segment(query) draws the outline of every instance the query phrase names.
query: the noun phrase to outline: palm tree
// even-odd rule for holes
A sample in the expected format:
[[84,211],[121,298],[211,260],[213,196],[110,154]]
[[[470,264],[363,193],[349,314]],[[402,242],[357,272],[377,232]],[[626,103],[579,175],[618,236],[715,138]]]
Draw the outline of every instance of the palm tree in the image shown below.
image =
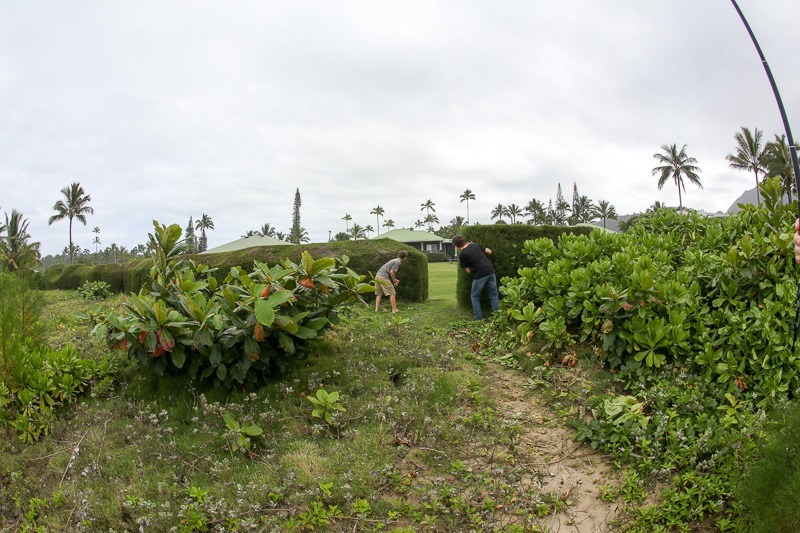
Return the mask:
[[74,250],[72,234],[73,220],[76,218],[85,225],[87,224],[86,215],[94,212],[92,207],[88,205],[91,200],[91,196],[87,194],[79,183],[75,182],[68,187],[61,190],[61,192],[64,196],[64,200],[59,200],[54,204],[53,209],[57,213],[49,218],[48,225],[50,225],[65,218],[69,218],[69,239],[70,263],[72,263],[74,255]]
[[36,242],[31,243],[28,228],[29,223],[27,219],[23,219],[21,213],[12,209],[11,216],[5,215],[5,221],[2,225],[2,234],[0,238],[0,271],[7,271],[12,272],[36,267],[40,262],[40,243]]
[[525,211],[531,218],[530,224],[539,225],[544,224],[547,218],[547,214],[543,203],[533,197],[525,207]]
[[681,189],[685,190],[684,177],[702,189],[702,185],[698,173],[702,171],[694,164],[697,163],[696,159],[687,155],[685,143],[679,152],[674,144],[670,145],[664,144],[661,148],[664,153],[655,153],[653,156],[661,165],[652,169],[652,175],[659,175],[658,185],[659,191],[663,186],[671,177],[678,188],[679,196],[679,207],[682,211],[682,200]]
[[766,144],[764,151],[764,161],[767,168],[768,175],[780,177],[784,190],[787,195],[789,204],[793,202],[793,190],[795,186],[793,175],[793,166],[790,152],[785,135],[775,135],[775,140]]
[[491,219],[499,218],[499,221],[502,221],[504,215],[505,217],[506,213],[506,207],[499,203],[492,211],[491,214]]
[[100,228],[96,226],[97,227],[94,227],[92,231],[95,235],[93,242],[96,246],[96,250],[95,253],[97,253],[97,245],[101,243],[99,236],[100,232]]
[[428,225],[428,230],[429,232],[433,232],[433,225],[434,223],[438,224],[439,222],[437,215],[433,214],[429,214],[424,218],[424,223]]
[[275,236],[278,240],[285,241],[287,241],[287,236],[284,232],[278,231]]
[[365,239],[366,237],[365,229],[355,222],[354,225],[349,231],[350,234],[354,240]]
[[384,208],[383,208],[379,205],[378,205],[370,211],[370,214],[374,214],[376,215],[376,219],[378,230],[378,235],[380,235],[380,228],[381,228],[380,224],[379,217],[384,215]]
[[288,237],[288,241],[292,243],[297,244],[305,243],[311,241],[307,234],[307,230],[302,227],[293,227],[290,231]]
[[467,202],[466,208],[467,206],[467,216],[466,223],[469,224],[469,200],[475,200],[475,195],[471,190],[467,189],[460,195],[460,203]]
[[255,230],[248,230],[246,233],[241,235],[242,238],[247,238],[255,236],[260,236],[260,232],[259,232]]
[[276,228],[272,227],[269,223],[264,223],[261,228],[256,234],[261,235],[259,236],[275,237],[276,232]]
[[430,215],[431,211],[435,212],[435,203],[433,202],[429,199],[427,199],[426,202],[422,203],[421,206],[421,211],[424,210],[426,211],[426,215]]
[[596,216],[600,217],[603,221],[603,228],[606,229],[606,220],[609,219],[617,220],[617,215],[614,206],[610,205],[609,201],[604,200],[600,200],[595,208]]
[[414,224],[414,228],[417,229],[424,227],[425,223],[424,221],[417,219]]
[[383,224],[384,228],[389,228],[391,229],[395,227],[395,222],[391,219],[387,219],[389,220],[385,220]]
[[666,205],[659,201],[655,201],[647,210],[646,212],[651,213],[653,213],[660,209],[666,208]]
[[727,154],[726,159],[729,163],[730,167],[740,170],[753,171],[755,176],[757,200],[760,206],[759,177],[760,172],[766,174],[766,169],[764,163],[764,149],[761,144],[763,132],[756,128],[752,134],[748,128],[742,127],[740,132],[738,132],[733,136],[737,143],[736,150],[736,154]]
[[454,236],[460,233],[462,228],[466,223],[465,219],[459,215],[451,219],[449,228],[447,228],[449,234]]
[[523,215],[523,209],[519,206],[513,203],[506,207],[506,214],[511,218],[511,224],[516,224],[516,218]]
[[201,232],[201,236],[197,247],[197,251],[200,252],[207,250],[207,242],[206,229],[214,230],[214,224],[210,216],[209,216],[204,213],[195,223],[195,228]]
[[579,195],[573,202],[572,214],[570,218],[570,223],[574,224],[590,222],[595,216],[595,207],[591,200],[586,195]]
[[349,214],[345,214],[342,218],[346,223],[346,231],[350,232],[349,231],[349,221],[353,220],[352,219],[352,216]]
[[366,225],[363,229],[366,235],[366,237],[369,237],[369,234],[374,231],[374,228],[370,225]]

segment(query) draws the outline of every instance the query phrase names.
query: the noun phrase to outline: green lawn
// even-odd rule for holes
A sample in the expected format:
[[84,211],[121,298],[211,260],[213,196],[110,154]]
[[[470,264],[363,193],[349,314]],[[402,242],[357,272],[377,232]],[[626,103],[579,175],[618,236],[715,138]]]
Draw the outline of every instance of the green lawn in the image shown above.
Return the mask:
[[[398,301],[401,316],[411,319],[423,327],[440,328],[461,320],[470,320],[472,316],[471,310],[459,308],[456,299],[456,286],[458,271],[458,263],[441,263],[429,263],[429,297],[426,302],[418,303],[413,303]],[[402,270],[398,276],[402,281]],[[381,312],[389,310],[387,305]]]

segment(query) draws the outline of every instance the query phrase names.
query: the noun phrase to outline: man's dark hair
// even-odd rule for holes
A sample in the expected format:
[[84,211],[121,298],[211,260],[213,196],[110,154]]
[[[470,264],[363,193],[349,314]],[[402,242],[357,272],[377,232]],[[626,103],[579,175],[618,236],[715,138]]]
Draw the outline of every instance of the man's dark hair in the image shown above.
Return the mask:
[[398,254],[398,258],[402,259],[406,258],[408,254],[405,250],[401,250]]
[[465,244],[465,240],[462,235],[457,235],[453,238],[452,242],[454,246],[459,248],[463,246]]

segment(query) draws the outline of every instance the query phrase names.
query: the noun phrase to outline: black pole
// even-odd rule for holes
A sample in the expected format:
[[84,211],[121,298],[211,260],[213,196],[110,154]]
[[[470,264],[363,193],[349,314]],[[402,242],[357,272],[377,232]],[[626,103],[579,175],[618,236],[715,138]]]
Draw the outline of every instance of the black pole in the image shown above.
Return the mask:
[[[747,21],[735,0],[731,0],[733,5],[745,26],[758,53],[767,75],[779,108],[789,146],[794,173],[795,184],[799,195],[800,193],[800,172],[798,165],[797,149],[794,143],[786,113],[774,77],[755,36]],[[794,352],[800,326],[800,279],[798,279],[793,337],[792,348],[792,352]],[[798,198],[798,218],[800,218],[800,198]]]
[[[800,168],[798,164],[797,148],[794,143],[790,127],[780,94],[770,68],[766,60],[759,44],[751,28],[735,0],[731,0],[733,5],[746,28],[763,64],[779,108],[790,152],[794,174],[795,184],[798,194],[800,194]],[[800,200],[798,200],[798,217],[800,217]],[[800,295],[800,284],[798,290]]]

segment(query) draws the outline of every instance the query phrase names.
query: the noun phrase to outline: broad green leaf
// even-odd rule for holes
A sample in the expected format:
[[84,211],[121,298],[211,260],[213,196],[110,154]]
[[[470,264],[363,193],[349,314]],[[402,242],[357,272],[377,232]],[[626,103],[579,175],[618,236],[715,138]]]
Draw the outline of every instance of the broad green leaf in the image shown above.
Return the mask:
[[240,425],[236,419],[234,418],[232,414],[226,412],[223,416],[225,423],[229,430],[236,431],[240,431]]
[[290,336],[279,330],[278,335],[278,339],[280,347],[288,354],[295,354],[295,345],[293,341]]
[[243,424],[241,428],[242,433],[249,436],[258,436],[262,434],[263,430],[259,426],[251,424]]
[[291,317],[285,315],[277,314],[274,322],[278,328],[292,334],[296,334],[299,328],[298,323]]
[[[270,301],[258,298],[255,302],[255,316],[258,321],[265,326],[271,327],[275,319],[275,314],[273,306],[268,302]],[[280,291],[284,293],[289,291]]]
[[185,362],[186,356],[184,349],[181,345],[176,345],[171,353],[171,359],[173,364],[178,368],[182,368]]
[[293,300],[294,295],[292,291],[286,290],[280,290],[270,295],[266,302],[273,308],[277,307],[289,301]]
[[320,317],[309,320],[303,326],[313,330],[320,330],[328,323],[328,319],[325,317]]
[[317,331],[306,327],[300,326],[294,334],[299,338],[304,339],[311,339],[317,337]]

